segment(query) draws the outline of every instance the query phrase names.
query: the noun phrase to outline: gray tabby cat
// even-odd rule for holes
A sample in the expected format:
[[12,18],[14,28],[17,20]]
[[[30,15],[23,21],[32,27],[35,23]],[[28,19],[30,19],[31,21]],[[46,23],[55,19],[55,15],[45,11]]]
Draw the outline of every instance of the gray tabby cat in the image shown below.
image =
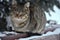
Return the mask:
[[12,3],[12,12],[11,10],[10,15],[12,22],[12,23],[14,27],[15,31],[22,32],[26,32],[39,33],[40,34],[44,32],[44,31],[46,20],[45,14],[42,14],[45,12],[41,12],[43,11],[39,8],[39,6],[36,7],[35,5],[35,7],[31,6],[30,2],[27,2],[23,5],[16,4],[18,3],[15,1]]

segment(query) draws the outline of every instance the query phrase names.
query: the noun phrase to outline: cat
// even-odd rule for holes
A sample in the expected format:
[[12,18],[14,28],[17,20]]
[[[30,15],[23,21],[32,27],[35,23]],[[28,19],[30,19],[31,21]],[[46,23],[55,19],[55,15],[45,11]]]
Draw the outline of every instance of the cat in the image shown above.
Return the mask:
[[26,31],[29,35],[31,33],[42,34],[45,27],[46,20],[45,22],[46,19],[44,18],[46,18],[44,12],[41,10],[40,10],[39,6],[37,6],[29,2],[27,2],[23,4],[18,4],[16,1],[12,3],[12,5],[10,15],[13,26],[16,32],[25,32],[26,34]]
[[29,7],[30,3],[29,2],[23,5],[15,5],[17,4],[13,5],[12,6],[12,10],[10,14],[11,16],[12,23],[16,31],[18,30],[19,31],[23,30],[23,28],[24,30],[26,26],[27,28],[28,23],[27,23],[29,19],[29,14],[30,12]]

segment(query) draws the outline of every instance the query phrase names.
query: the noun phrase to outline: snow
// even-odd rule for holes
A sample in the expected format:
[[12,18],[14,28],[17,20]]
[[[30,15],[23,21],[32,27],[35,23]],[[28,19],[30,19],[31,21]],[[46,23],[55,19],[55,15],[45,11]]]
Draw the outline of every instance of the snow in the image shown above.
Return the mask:
[[0,37],[3,37],[7,35],[3,34],[0,32]]
[[17,35],[17,33],[15,32],[10,32],[4,31],[6,32],[0,32],[0,37],[8,36],[6,35],[8,34],[12,34],[13,36],[13,34]]
[[0,40],[1,40],[1,39],[0,38]]
[[53,32],[56,34],[60,33],[60,28],[58,28]]
[[60,28],[57,28],[56,30],[52,32],[50,31],[45,34],[44,34],[40,36],[33,36],[26,38],[21,38],[18,40],[29,40],[41,37],[46,36],[57,34],[60,34]]
[[[60,30],[59,26],[60,26],[58,23],[57,25],[53,25],[53,27],[58,27],[52,32],[53,31],[49,31],[45,34],[40,35],[42,36],[32,36],[27,38],[21,38],[17,40],[31,40],[37,38],[39,38],[40,37],[40,38],[44,36],[47,36],[56,34],[60,34]],[[2,33],[0,31],[0,37],[3,37],[7,35],[5,34],[18,34],[14,32],[6,32],[6,31]]]
[[14,32],[8,32],[6,31],[2,33],[7,34],[15,34],[16,35],[18,33]]
[[56,28],[58,29],[54,29],[56,30],[52,32],[50,31],[45,34],[41,35],[44,36],[52,35],[56,34],[60,34],[60,28]]
[[[33,36],[26,38],[21,38],[17,40],[29,40],[37,38],[41,37],[40,38],[44,36],[47,36],[56,34],[60,34],[60,30],[59,26],[60,26],[59,24],[56,25],[52,26],[55,27],[57,27],[53,32],[49,31],[45,34],[43,34],[40,36]],[[14,32],[5,32],[7,31],[3,32],[4,33],[6,34],[2,34],[0,31],[0,37],[2,37],[7,36],[5,35],[10,33],[13,34],[18,34]],[[0,38],[0,40],[1,40],[1,39]]]
[[49,20],[53,20],[57,21],[58,24],[60,24],[60,9],[57,8],[57,6],[54,6],[55,13],[54,11],[53,13],[50,9],[50,13],[51,15],[50,17],[46,11],[45,13],[48,21]]

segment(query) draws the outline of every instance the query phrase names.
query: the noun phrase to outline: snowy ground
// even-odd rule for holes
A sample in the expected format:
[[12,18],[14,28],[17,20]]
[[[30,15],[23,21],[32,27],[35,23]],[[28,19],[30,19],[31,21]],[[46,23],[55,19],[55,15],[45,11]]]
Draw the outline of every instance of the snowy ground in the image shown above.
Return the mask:
[[52,32],[50,31],[45,34],[44,34],[41,36],[33,36],[26,38],[21,38],[18,40],[28,40],[37,38],[41,37],[46,36],[57,34],[60,34],[60,28],[56,28],[58,29],[54,30],[54,32]]
[[[53,25],[53,27],[57,28],[52,32],[53,31],[48,31],[47,33],[40,36],[33,36],[26,38],[21,38],[18,40],[28,40],[37,38],[41,37],[46,36],[57,34],[60,34],[60,27],[59,29],[60,25],[59,24],[57,25]],[[1,33],[0,31],[0,37],[3,37],[7,35],[5,34],[16,34],[18,33],[12,32],[5,32]],[[50,26],[49,28],[51,28]]]

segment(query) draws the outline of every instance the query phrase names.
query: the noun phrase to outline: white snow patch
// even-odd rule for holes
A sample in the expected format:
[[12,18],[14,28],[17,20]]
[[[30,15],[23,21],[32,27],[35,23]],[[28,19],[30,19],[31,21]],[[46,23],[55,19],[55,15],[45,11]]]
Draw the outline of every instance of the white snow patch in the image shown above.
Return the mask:
[[4,34],[0,33],[0,37],[3,37],[7,35]]
[[1,40],[1,39],[0,38],[0,40]]
[[8,32],[6,31],[2,33],[7,34],[15,34],[16,35],[18,33],[14,32]]

